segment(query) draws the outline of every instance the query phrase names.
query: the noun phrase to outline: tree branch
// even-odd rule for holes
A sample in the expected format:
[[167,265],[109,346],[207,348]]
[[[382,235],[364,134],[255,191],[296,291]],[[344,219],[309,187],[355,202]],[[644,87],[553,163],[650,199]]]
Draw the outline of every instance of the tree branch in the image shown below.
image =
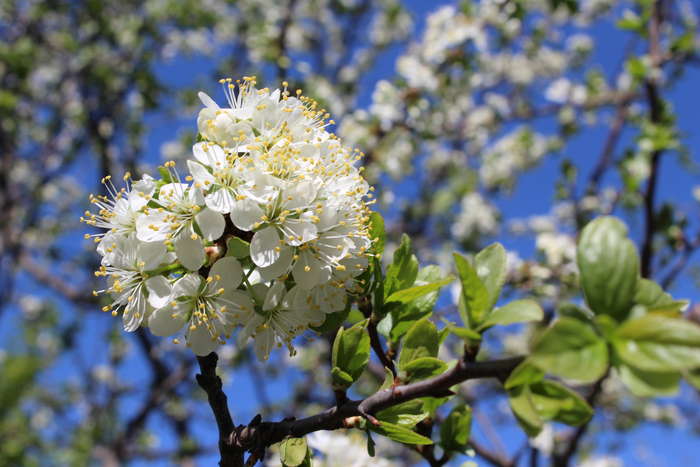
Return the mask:
[[471,362],[461,359],[453,368],[438,376],[406,385],[402,385],[382,390],[362,400],[349,400],[341,405],[332,407],[312,416],[300,419],[286,419],[276,422],[263,422],[257,417],[246,426],[240,425],[235,428],[226,403],[226,397],[221,388],[221,381],[215,371],[217,357],[214,352],[205,357],[197,357],[203,374],[197,375],[198,384],[207,392],[209,403],[216,418],[219,431],[219,443],[221,458],[220,467],[243,465],[243,452],[248,451],[258,458],[265,448],[281,441],[287,437],[300,437],[315,431],[348,428],[353,425],[346,419],[359,416],[367,417],[380,411],[407,401],[423,397],[442,397],[452,394],[450,387],[470,379],[495,378],[504,381],[513,369],[522,362],[523,356],[483,362]]
[[197,360],[200,368],[201,373],[196,375],[197,382],[207,394],[209,403],[216,420],[219,434],[219,449],[221,458],[219,463],[220,467],[238,467],[243,466],[243,457],[244,451],[236,446],[232,441],[231,437],[234,433],[234,427],[233,420],[228,409],[227,398],[222,389],[222,382],[220,378],[216,373],[216,367],[218,360],[218,355],[213,352],[204,357],[197,356]]
[[[652,75],[646,78],[645,89],[649,110],[649,118],[651,122],[657,124],[663,122],[664,116],[663,102],[659,90],[658,80],[655,74],[656,68],[661,66],[662,61],[661,42],[660,38],[662,21],[661,6],[661,0],[656,0],[652,7],[652,14],[648,24],[649,52],[652,70]],[[663,150],[659,149],[653,152],[651,156],[649,177],[644,194],[644,208],[645,228],[641,251],[641,276],[647,278],[651,278],[653,271],[653,245],[655,217],[655,202],[660,160]]]

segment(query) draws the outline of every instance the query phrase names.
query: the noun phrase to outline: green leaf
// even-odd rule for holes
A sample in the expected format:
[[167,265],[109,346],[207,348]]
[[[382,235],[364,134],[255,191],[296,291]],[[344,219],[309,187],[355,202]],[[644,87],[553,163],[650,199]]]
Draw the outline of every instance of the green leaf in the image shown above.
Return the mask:
[[525,299],[511,302],[502,307],[496,308],[477,329],[483,330],[495,325],[505,325],[522,322],[531,321],[540,321],[543,317],[543,312],[540,306],[535,301]]
[[668,293],[664,292],[660,285],[655,282],[645,278],[641,278],[638,282],[634,298],[635,303],[648,307],[652,307],[658,305],[664,305],[673,302],[673,298]]
[[405,364],[402,369],[406,374],[405,381],[413,381],[425,379],[441,374],[447,369],[448,365],[442,360],[432,357],[422,357],[413,360]]
[[541,430],[545,421],[556,421],[575,426],[581,425],[590,419],[593,414],[593,409],[575,392],[556,382],[548,380],[544,380],[530,385],[518,386],[508,391],[510,406],[520,425],[529,436],[536,436]]
[[463,452],[466,450],[470,435],[471,430],[472,414],[471,408],[465,405],[459,405],[452,409],[452,410],[440,427],[440,433],[441,445],[445,451],[450,451]]
[[[405,305],[392,308],[389,316],[391,316],[391,329],[387,336],[394,342],[398,342],[412,325],[420,319],[425,317],[431,313],[437,301],[439,294],[438,290],[426,294]],[[442,276],[442,272],[438,266],[430,265],[420,269],[416,278],[415,285],[423,285],[439,281]]]
[[437,410],[447,402],[452,396],[442,397],[438,398],[432,397],[425,397],[421,399],[423,402],[423,408],[429,415],[429,417],[434,419],[436,414]]
[[587,304],[596,314],[608,314],[620,321],[626,317],[633,305],[639,278],[639,259],[635,245],[627,237],[627,227],[615,217],[605,216],[598,218],[586,225],[581,234],[577,250],[577,261],[580,272],[580,281]]
[[482,339],[482,336],[476,331],[468,328],[456,326],[448,321],[443,319],[447,326],[449,332],[464,340],[474,340],[478,341]]
[[461,281],[460,313],[466,327],[471,328],[475,328],[485,320],[486,316],[490,310],[489,305],[490,300],[488,290],[477,274],[476,270],[466,258],[457,253],[454,253],[455,265]]
[[423,407],[423,401],[419,399],[415,399],[387,408],[376,413],[376,418],[383,422],[405,426],[412,427],[426,418],[428,414]]
[[399,363],[399,369],[403,370],[406,364],[421,357],[436,357],[438,352],[439,342],[439,338],[436,326],[426,318],[416,322],[408,331],[404,338],[400,354]]
[[337,367],[333,367],[331,372],[332,382],[333,388],[338,389],[345,389],[352,385],[354,381],[351,375]]
[[593,382],[600,378],[605,372],[608,366],[608,350],[605,340],[597,335],[591,324],[567,317],[561,317],[552,326],[545,331],[536,343],[532,353],[528,360],[546,372],[565,378],[585,382]]
[[372,266],[371,270],[373,275],[372,279],[373,291],[373,312],[378,316],[384,316],[385,313],[384,308],[385,278],[383,275],[381,262],[378,255],[375,255],[372,259]]
[[452,282],[454,278],[450,276],[439,281],[427,284],[415,286],[392,293],[385,301],[386,303],[393,302],[398,302],[403,304],[407,304],[432,292],[438,291],[444,286]]
[[367,436],[367,450],[369,457],[374,457],[375,455],[375,443],[373,439],[372,438],[371,433],[368,429],[366,432]]
[[614,333],[613,346],[618,356],[624,363],[639,369],[654,372],[669,372],[675,370],[685,370],[700,367],[700,326],[681,318],[674,318],[656,314],[649,314],[625,321]]
[[384,286],[386,298],[395,292],[412,286],[417,278],[418,268],[418,262],[415,256],[412,252],[411,240],[405,233],[402,237],[401,242],[394,254],[392,263],[388,266]]
[[[364,320],[347,329],[340,328],[333,343],[332,354],[332,366],[337,368],[350,377],[352,381],[356,381],[362,373],[369,361],[370,349],[370,340],[369,335],[366,331],[367,320]],[[344,375],[338,374],[344,379]]]
[[285,467],[297,467],[301,465],[307,456],[308,447],[305,438],[287,438],[280,443],[280,460]]
[[529,386],[534,407],[543,419],[549,421],[556,421],[573,426],[578,426],[588,421],[593,416],[593,410],[583,398],[575,392],[561,384],[550,380],[544,380]]
[[382,216],[377,212],[372,212],[370,215],[369,233],[371,238],[373,242],[373,248],[376,253],[381,254],[383,253],[385,244],[385,224]]
[[243,240],[237,237],[232,237],[227,240],[227,249],[226,256],[232,256],[236,258],[244,258],[250,256],[250,243]]
[[633,395],[640,397],[649,397],[672,396],[678,392],[681,376],[679,372],[654,372],[644,371],[621,363],[617,368],[619,371],[620,379]]
[[509,397],[509,404],[514,415],[520,425],[528,436],[534,437],[543,429],[544,421],[537,411],[531,399],[531,394],[529,386],[518,386],[518,387],[508,391]]
[[686,379],[691,385],[697,389],[700,389],[700,368],[697,368],[684,373],[684,375]]
[[394,376],[391,370],[385,367],[384,369],[385,371],[385,378],[382,384],[379,388],[378,391],[379,391],[390,388],[394,385]]
[[513,370],[504,385],[504,389],[511,389],[519,386],[532,384],[543,380],[545,373],[541,370],[527,361],[524,361]]
[[494,243],[478,253],[475,258],[475,268],[479,278],[484,285],[488,293],[489,299],[487,309],[490,310],[494,307],[500,295],[501,290],[505,282],[506,274],[506,252],[503,246],[499,243]]
[[368,422],[367,427],[371,430],[377,433],[385,436],[395,441],[406,444],[421,445],[426,445],[433,444],[432,440],[421,435],[403,426],[383,421],[380,425],[374,425]]
[[592,321],[595,316],[591,311],[585,308],[580,307],[571,303],[564,303],[559,306],[556,311],[558,316],[564,317],[568,317],[576,319],[583,322],[588,322]]

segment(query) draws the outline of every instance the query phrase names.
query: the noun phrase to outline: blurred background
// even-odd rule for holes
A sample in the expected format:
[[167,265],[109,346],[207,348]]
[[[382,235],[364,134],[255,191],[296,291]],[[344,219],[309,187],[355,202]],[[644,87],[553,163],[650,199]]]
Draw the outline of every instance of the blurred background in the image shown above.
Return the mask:
[[[183,161],[195,140],[199,90],[224,103],[218,78],[257,75],[260,86],[277,87],[284,79],[328,108],[345,143],[365,151],[365,175],[374,185],[392,242],[404,232],[412,236],[421,264],[437,264],[447,273],[454,248],[469,253],[498,239],[509,250],[509,294],[535,296],[549,313],[565,300],[576,300],[575,240],[578,230],[594,216],[611,212],[625,219],[643,252],[645,273],[691,303],[688,314],[697,319],[699,273],[694,254],[699,246],[700,180],[696,152],[700,147],[697,1],[663,0],[659,67],[649,61],[650,40],[645,31],[644,1],[544,0],[423,1],[419,0],[0,0],[0,466],[169,465],[214,465],[218,458],[215,423],[194,378],[196,362],[189,350],[141,330],[128,335],[90,292],[100,286],[92,273],[99,261],[80,221],[89,193],[99,193],[101,176],[152,173],[166,160]],[[628,395],[613,375],[605,384],[598,411],[580,445],[575,465],[697,465],[700,419],[698,391],[686,383],[676,397],[645,400]],[[268,363],[258,363],[247,350],[225,345],[220,351],[222,375],[236,423],[246,423],[257,413],[273,419],[313,412],[334,403],[328,382],[328,338],[302,336],[300,356],[290,360],[279,351]],[[570,429],[551,425],[534,442],[521,434],[495,384],[467,384],[460,395],[475,408],[474,457],[463,456],[452,463],[498,464],[499,458],[542,466]],[[359,465],[419,465],[414,453],[388,443],[377,448],[380,458],[365,461],[364,438],[321,434],[314,441],[320,465],[350,465],[337,455],[350,452]],[[532,327],[512,326],[491,336],[485,352],[502,355],[525,352]],[[641,82],[653,73],[672,118],[655,122]],[[437,316],[449,316],[456,311],[450,291],[437,298]],[[356,392],[371,391],[377,384],[368,378]]]

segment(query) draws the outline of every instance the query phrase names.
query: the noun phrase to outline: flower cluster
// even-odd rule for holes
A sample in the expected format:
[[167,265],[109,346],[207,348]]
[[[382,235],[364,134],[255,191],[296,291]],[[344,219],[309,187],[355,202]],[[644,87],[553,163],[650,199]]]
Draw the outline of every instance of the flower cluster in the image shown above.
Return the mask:
[[161,167],[161,180],[146,176],[133,183],[127,173],[124,188],[116,189],[109,176],[102,180],[108,194],[90,197],[98,211],[85,213],[84,223],[107,230],[94,236],[103,263],[95,275],[108,277],[109,287],[94,294],[108,293],[114,301],[102,309],[122,316],[125,330],[130,331],[146,325],[154,335],[171,336],[184,331],[187,343],[198,356],[211,352],[238,328],[238,343],[243,344],[254,337],[257,357],[267,359],[273,347],[285,344],[293,354],[292,339],[311,326],[323,324],[326,314],[345,309],[348,295],[358,288],[358,276],[365,270],[370,242],[368,225],[371,190],[355,164],[363,155],[344,147],[339,139],[327,130],[329,115],[314,101],[298,92],[292,97],[285,82],[282,90],[257,89],[254,77],[238,81],[222,80],[229,107],[220,107],[205,93],[198,94],[204,105],[197,119],[200,141],[191,149],[194,157],[186,162],[190,174],[182,180],[172,161]]

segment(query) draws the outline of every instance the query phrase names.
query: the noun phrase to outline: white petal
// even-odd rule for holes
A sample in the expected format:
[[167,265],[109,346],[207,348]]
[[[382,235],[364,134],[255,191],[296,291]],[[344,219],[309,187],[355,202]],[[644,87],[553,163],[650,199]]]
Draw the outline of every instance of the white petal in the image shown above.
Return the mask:
[[122,315],[124,330],[128,332],[133,332],[140,326],[146,313],[147,307],[147,300],[140,289],[138,292],[132,295],[133,299],[129,302]]
[[274,333],[270,327],[266,327],[260,332],[255,335],[255,350],[257,358],[262,361],[266,361],[269,357],[271,351],[274,346]]
[[215,279],[218,274],[221,278],[215,286],[216,288],[223,287],[226,289],[235,290],[241,282],[243,276],[243,272],[240,264],[236,258],[230,257],[224,257],[215,262],[210,271],[209,276]]
[[175,252],[179,261],[189,270],[197,270],[204,264],[205,258],[204,250],[200,239],[193,240],[185,231],[182,234],[178,236],[174,243]]
[[233,209],[236,203],[233,191],[226,187],[221,187],[211,192],[206,197],[205,202],[208,207],[213,210],[222,214],[230,213]]
[[319,187],[312,182],[308,181],[292,184],[289,188],[284,191],[284,197],[285,201],[284,205],[286,209],[295,209],[301,207],[306,207],[314,201],[318,188]]
[[158,275],[150,278],[144,282],[148,291],[148,303],[155,308],[160,308],[166,305],[169,301],[172,289],[168,280],[163,276]]
[[283,245],[281,249],[279,258],[271,266],[259,268],[257,270],[264,281],[271,281],[278,278],[283,275],[288,273],[293,259],[293,248]]
[[169,214],[166,212],[152,212],[151,214],[145,215],[139,215],[136,219],[136,231],[138,240],[145,242],[160,242],[166,239],[171,230],[169,224],[164,220]]
[[283,282],[279,281],[275,281],[273,285],[268,289],[263,305],[263,310],[268,311],[277,308],[286,293],[286,289]]
[[253,229],[255,224],[260,221],[264,214],[263,210],[259,207],[257,203],[249,199],[245,199],[240,201],[236,201],[231,211],[231,219],[235,226],[244,231],[249,231]]
[[280,245],[280,239],[276,228],[269,226],[255,233],[251,241],[250,252],[252,261],[259,267],[267,267],[276,263],[280,256],[280,251],[276,250]]
[[254,334],[259,326],[264,323],[264,318],[260,315],[253,312],[248,315],[246,322],[242,323],[244,326],[238,334],[237,339],[237,344],[241,346],[245,345],[250,337]]
[[173,285],[172,296],[175,299],[181,297],[194,297],[199,295],[199,291],[202,281],[202,277],[195,273],[188,273],[181,278]]
[[200,91],[198,94],[198,96],[203,105],[205,105],[207,108],[218,109],[219,107],[213,99],[205,93]]
[[215,183],[215,179],[213,175],[200,163],[192,160],[188,160],[187,164],[191,174],[195,182],[202,184],[203,188],[208,188]]
[[199,206],[204,205],[205,201],[203,190],[200,188],[194,187],[190,187],[187,193],[187,199],[190,204]]
[[184,183],[170,183],[162,186],[159,191],[158,199],[166,204],[171,203],[181,203],[185,198],[189,185]]
[[186,322],[186,314],[177,312],[177,310],[170,306],[167,306],[157,309],[152,312],[148,321],[148,326],[152,334],[157,336],[166,337],[175,334],[182,329]]
[[222,314],[222,318],[227,325],[244,325],[249,321],[251,314],[255,314],[254,306],[253,302],[248,294],[237,290],[226,290],[219,299],[219,302],[226,307],[226,312]]
[[317,230],[315,225],[310,221],[299,219],[287,219],[281,227],[282,232],[285,237],[287,244],[295,246],[301,245],[316,238],[317,236]]
[[195,220],[205,239],[209,241],[213,241],[221,237],[225,228],[225,221],[223,215],[208,208],[204,208],[195,216]]
[[295,282],[304,289],[310,289],[317,285],[327,282],[330,278],[331,272],[329,266],[324,264],[317,259],[310,252],[306,251],[301,253],[292,270],[292,272]]
[[187,336],[187,342],[192,351],[199,356],[206,356],[217,348],[219,344],[209,333],[206,326],[200,324],[192,331],[188,331]]
[[167,250],[164,244],[160,242],[154,242],[150,243],[139,243],[137,250],[137,261],[145,263],[142,267],[142,270],[147,271],[155,269],[164,262]]
[[203,142],[193,145],[193,154],[198,161],[205,165],[215,169],[224,167],[226,164],[226,156],[224,151],[219,145]]

